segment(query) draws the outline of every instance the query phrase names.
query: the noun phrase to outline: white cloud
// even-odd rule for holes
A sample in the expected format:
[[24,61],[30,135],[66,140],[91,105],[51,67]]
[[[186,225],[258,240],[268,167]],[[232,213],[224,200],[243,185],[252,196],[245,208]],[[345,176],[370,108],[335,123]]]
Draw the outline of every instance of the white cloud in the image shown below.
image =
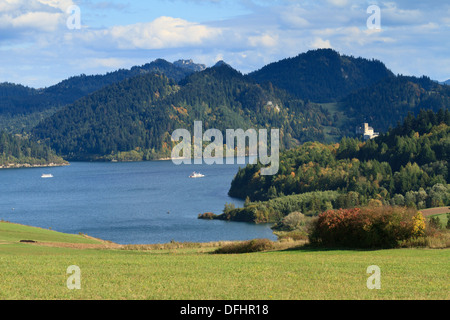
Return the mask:
[[335,6],[341,7],[346,6],[348,5],[350,1],[348,0],[327,0],[327,2]]
[[61,19],[61,15],[57,13],[39,12],[28,12],[15,17],[7,15],[2,15],[0,18],[0,28],[5,29],[27,30],[32,31],[39,31],[52,32],[56,30],[60,25]]
[[114,26],[108,29],[96,30],[85,30],[79,34],[73,34],[74,38],[78,38],[87,43],[95,43],[115,47],[116,49],[127,50],[145,49],[147,50],[158,49],[177,48],[189,46],[201,45],[210,40],[220,36],[222,30],[176,18],[163,16],[151,22],[119,26]]
[[292,28],[303,28],[308,27],[312,24],[308,21],[306,17],[308,17],[309,13],[308,11],[298,5],[295,6],[290,6],[286,8],[283,8],[280,13],[281,22]]
[[275,47],[278,45],[279,36],[277,35],[263,34],[264,35],[253,36],[249,36],[248,40],[251,47],[266,47],[268,48]]
[[65,12],[67,9],[68,8],[73,5],[77,5],[71,0],[37,0],[37,1],[51,7],[56,8],[63,12]]
[[331,44],[329,40],[324,40],[320,38],[316,38],[311,44],[310,47],[314,49],[321,49],[328,48],[326,49],[332,48]]
[[29,34],[43,32],[55,32],[59,28],[63,28],[65,22],[66,16],[65,10],[74,3],[70,0],[63,0],[59,1],[53,0],[32,0],[28,1],[22,0],[3,0],[0,4],[0,30],[7,31],[11,33],[10,37],[19,36],[24,33]]
[[[205,3],[205,9],[196,17],[191,11],[188,18],[178,17],[169,10],[155,14],[158,6],[142,2],[128,2],[126,8],[117,5],[109,13],[118,20],[115,25],[106,27],[99,24],[95,28],[84,24],[82,30],[68,30],[66,26],[67,8],[74,3],[70,0],[0,0],[0,60],[0,82],[5,80],[4,75],[10,75],[8,79],[16,82],[40,79],[50,85],[68,76],[84,73],[90,74],[112,71],[118,68],[142,64],[160,58],[172,61],[184,58],[192,58],[197,62],[212,65],[220,58],[245,73],[258,69],[268,63],[296,55],[314,48],[333,48],[342,53],[378,59],[406,74],[418,75],[423,72],[437,79],[450,78],[448,68],[442,67],[449,61],[445,54],[450,50],[448,41],[450,4],[442,4],[443,1],[396,0],[379,1],[341,0],[296,1],[290,0],[269,1],[263,0],[247,0],[242,3],[246,15],[214,20],[207,16],[207,10],[221,9],[232,0],[191,0],[197,9]],[[104,14],[104,9],[118,2],[105,1],[79,0],[83,23],[92,24],[96,15]],[[368,5],[376,2],[381,7],[381,31],[367,30],[366,22],[370,15],[366,12]],[[146,20],[140,15],[134,20],[128,16],[141,9],[141,5],[152,11],[152,19]],[[127,11],[127,19],[120,20],[122,9]],[[52,74],[55,79],[52,83],[47,83]],[[18,65],[27,69],[21,73]],[[137,24],[128,21],[142,21]],[[35,87],[38,80],[33,80]],[[217,6],[210,5],[217,2]]]

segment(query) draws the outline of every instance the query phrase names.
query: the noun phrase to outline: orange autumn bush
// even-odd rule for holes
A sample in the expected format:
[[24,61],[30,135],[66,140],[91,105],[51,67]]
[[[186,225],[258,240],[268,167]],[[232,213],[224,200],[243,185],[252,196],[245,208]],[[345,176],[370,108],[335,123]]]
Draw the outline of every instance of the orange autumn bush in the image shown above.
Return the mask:
[[392,248],[398,246],[399,242],[422,236],[425,230],[425,226],[420,212],[410,208],[394,207],[384,206],[386,207],[375,207],[329,210],[320,214],[313,224],[309,239],[312,244],[328,246],[335,246],[357,248]]

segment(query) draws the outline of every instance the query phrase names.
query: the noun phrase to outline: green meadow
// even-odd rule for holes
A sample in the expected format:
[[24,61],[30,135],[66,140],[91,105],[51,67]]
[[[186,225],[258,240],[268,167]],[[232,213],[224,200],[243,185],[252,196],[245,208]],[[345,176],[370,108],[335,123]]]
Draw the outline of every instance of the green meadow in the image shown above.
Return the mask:
[[[368,251],[348,250],[323,250],[313,249],[293,243],[282,246],[275,250],[264,252],[240,254],[213,254],[219,243],[204,244],[145,246],[118,246],[81,235],[69,235],[48,230],[1,222],[0,227],[0,299],[80,299],[223,300],[273,300],[384,299],[449,299],[450,249],[399,249]],[[366,271],[370,265],[378,265],[381,271],[381,289],[367,289],[367,281],[370,275]],[[67,273],[67,267],[77,265],[81,271],[81,289],[68,290],[67,279],[72,275]],[[33,240],[37,243],[24,243],[19,240]]]

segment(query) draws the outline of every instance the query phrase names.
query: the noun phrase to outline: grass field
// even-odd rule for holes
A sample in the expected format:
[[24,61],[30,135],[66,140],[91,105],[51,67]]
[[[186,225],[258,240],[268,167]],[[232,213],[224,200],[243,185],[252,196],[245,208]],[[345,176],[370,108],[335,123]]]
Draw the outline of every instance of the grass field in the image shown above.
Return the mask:
[[[342,250],[315,250],[304,248],[293,248],[275,251],[234,255],[212,254],[216,244],[192,244],[186,248],[173,249],[169,246],[150,250],[130,250],[133,246],[116,246],[80,235],[68,235],[47,230],[0,222],[0,299],[147,299],[170,300],[174,299],[191,300],[235,300],[370,299],[449,299],[450,249],[403,249],[368,251]],[[369,275],[365,272],[369,265],[378,265],[381,270],[381,289],[369,290],[366,285]],[[81,290],[68,290],[66,283],[68,278],[67,267],[77,265],[81,270]],[[19,243],[23,239],[39,241],[36,243]]]

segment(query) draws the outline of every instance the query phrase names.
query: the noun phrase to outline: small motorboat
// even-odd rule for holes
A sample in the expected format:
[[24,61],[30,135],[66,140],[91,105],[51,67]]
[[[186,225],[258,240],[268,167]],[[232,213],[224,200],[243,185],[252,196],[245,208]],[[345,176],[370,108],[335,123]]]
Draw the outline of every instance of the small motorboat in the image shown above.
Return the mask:
[[41,178],[53,178],[53,175],[51,174],[43,174],[42,173]]
[[200,173],[194,172],[188,177],[191,178],[200,178],[204,177],[204,175]]

